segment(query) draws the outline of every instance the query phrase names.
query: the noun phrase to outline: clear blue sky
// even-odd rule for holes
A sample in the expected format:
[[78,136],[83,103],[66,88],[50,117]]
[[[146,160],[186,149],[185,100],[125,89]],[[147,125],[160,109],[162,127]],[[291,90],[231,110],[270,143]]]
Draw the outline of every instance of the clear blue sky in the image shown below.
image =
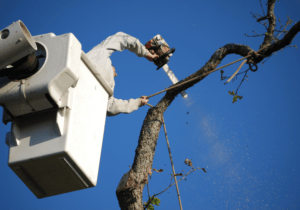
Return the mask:
[[[258,71],[249,73],[249,80],[242,85],[239,92],[244,98],[233,105],[228,91],[237,89],[241,76],[235,82],[224,85],[224,81],[220,81],[220,72],[214,73],[187,91],[189,97],[185,100],[179,95],[166,112],[165,119],[176,171],[190,170],[183,162],[188,157],[196,167],[206,167],[207,173],[198,171],[189,176],[187,180],[179,183],[184,210],[213,209],[300,209],[300,173],[299,162],[300,158],[299,105],[300,51],[294,48],[288,48],[272,56],[262,67],[260,63]],[[52,32],[58,35],[72,32],[81,43],[83,51],[87,52],[107,37],[117,32],[122,31],[140,39],[143,44],[157,34],[161,34],[176,51],[168,65],[180,80],[201,68],[214,52],[220,47],[230,43],[246,44],[258,51],[263,38],[248,38],[243,34],[264,33],[264,27],[255,21],[250,12],[262,14],[259,0],[243,1],[236,0],[228,1],[215,0],[207,1],[118,1],[64,1],[0,0],[0,30],[17,20],[22,20],[33,36]],[[97,187],[38,200],[7,165],[9,147],[5,145],[5,134],[11,129],[0,122],[0,209],[61,210],[74,209],[119,209],[115,191],[120,179],[132,164],[142,123],[149,107],[143,107],[131,114],[107,118]],[[118,74],[116,80],[115,97],[126,99],[149,95],[168,87],[172,83],[162,70],[156,71],[156,67],[144,58],[139,58],[129,52],[115,52],[111,58]],[[162,173],[153,175],[149,185],[151,194],[159,192],[168,186],[172,172],[163,131],[160,131],[153,167],[157,169],[165,169]],[[275,2],[275,15],[285,23],[287,15],[296,22],[300,20],[300,2],[296,0]],[[179,209],[175,186],[160,196],[161,204],[157,209]],[[225,68],[225,75],[231,76],[239,64]],[[236,55],[230,55],[221,64],[226,64],[238,58]],[[149,103],[155,105],[163,95],[152,98]],[[291,44],[300,44],[300,33]],[[262,0],[264,7],[266,0]]]

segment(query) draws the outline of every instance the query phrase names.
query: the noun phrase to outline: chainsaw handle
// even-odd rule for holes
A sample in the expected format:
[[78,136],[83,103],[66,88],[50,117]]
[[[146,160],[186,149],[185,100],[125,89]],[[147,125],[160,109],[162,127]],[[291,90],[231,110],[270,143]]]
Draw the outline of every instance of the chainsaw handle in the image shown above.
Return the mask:
[[[175,48],[171,48],[171,49],[158,58],[154,60],[158,62],[166,57],[170,54],[175,52]],[[163,64],[159,66],[158,66],[157,70],[159,70],[162,66],[166,64],[165,62],[164,64]]]

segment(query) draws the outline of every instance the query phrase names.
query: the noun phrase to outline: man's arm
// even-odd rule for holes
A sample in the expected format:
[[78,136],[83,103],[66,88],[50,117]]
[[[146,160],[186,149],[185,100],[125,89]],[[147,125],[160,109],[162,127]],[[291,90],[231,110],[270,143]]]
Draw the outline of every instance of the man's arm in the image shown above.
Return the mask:
[[122,32],[119,32],[109,37],[102,43],[101,43],[103,47],[105,47],[110,52],[109,56],[115,51],[122,51],[125,49],[127,49],[135,54],[140,57],[149,57],[153,59],[155,56],[150,53],[145,47],[138,39],[131,36],[127,34]]
[[90,60],[95,66],[113,90],[115,84],[113,76],[112,65],[111,61],[109,58],[113,52],[118,51],[122,51],[126,48],[140,57],[145,57],[150,61],[159,56],[151,54],[139,40],[129,35],[122,32],[119,32],[109,37],[91,50],[87,54],[87,56]]
[[147,96],[142,96],[142,97],[137,99],[133,99],[127,100],[117,99],[112,96],[113,97],[110,97],[108,101],[107,112],[107,116],[114,116],[119,114],[122,113],[128,114],[136,110],[141,106],[144,106],[148,101],[149,100],[145,97]]

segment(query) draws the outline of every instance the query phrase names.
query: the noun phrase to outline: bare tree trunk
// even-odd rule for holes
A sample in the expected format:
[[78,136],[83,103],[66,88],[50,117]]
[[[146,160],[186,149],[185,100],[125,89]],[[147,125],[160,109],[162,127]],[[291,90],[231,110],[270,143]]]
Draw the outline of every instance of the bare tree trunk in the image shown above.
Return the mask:
[[[249,46],[238,44],[227,44],[216,51],[202,68],[193,74],[176,84],[178,84],[192,78],[199,77],[199,79],[194,80],[191,82],[168,91],[160,101],[154,108],[150,108],[144,120],[140,134],[137,147],[135,153],[134,161],[131,170],[125,174],[124,174],[117,188],[116,194],[119,202],[120,208],[123,210],[139,210],[143,209],[142,199],[144,186],[148,181],[148,175],[152,168],[153,161],[158,137],[162,125],[164,112],[180,92],[189,88],[199,82],[212,72],[228,54],[237,54],[245,57],[249,52],[253,51]],[[282,39],[272,44],[272,39],[266,37],[261,46],[266,48],[261,51],[259,57],[252,59],[257,63],[261,62],[266,56],[270,56],[274,52],[279,50],[289,45],[300,30],[300,22],[296,23]],[[270,31],[273,38],[274,26],[276,19],[274,13],[274,8],[275,0],[268,0],[268,11],[267,18],[269,21],[268,33]]]

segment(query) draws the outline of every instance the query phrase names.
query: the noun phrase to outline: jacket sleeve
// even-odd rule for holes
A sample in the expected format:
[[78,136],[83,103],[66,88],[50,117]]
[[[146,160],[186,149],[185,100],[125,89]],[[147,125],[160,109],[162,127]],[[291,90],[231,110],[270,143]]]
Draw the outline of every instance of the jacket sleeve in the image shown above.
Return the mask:
[[133,99],[127,100],[117,99],[112,96],[111,96],[108,101],[107,112],[107,116],[113,116],[123,113],[127,114],[132,112],[138,109],[140,105],[141,101],[140,99]]
[[138,39],[131,36],[127,34],[122,32],[119,32],[107,38],[102,45],[104,47],[108,50],[109,56],[115,51],[122,51],[125,49],[127,49],[135,54],[140,57],[146,57],[147,53],[148,55],[148,51],[145,47]]

